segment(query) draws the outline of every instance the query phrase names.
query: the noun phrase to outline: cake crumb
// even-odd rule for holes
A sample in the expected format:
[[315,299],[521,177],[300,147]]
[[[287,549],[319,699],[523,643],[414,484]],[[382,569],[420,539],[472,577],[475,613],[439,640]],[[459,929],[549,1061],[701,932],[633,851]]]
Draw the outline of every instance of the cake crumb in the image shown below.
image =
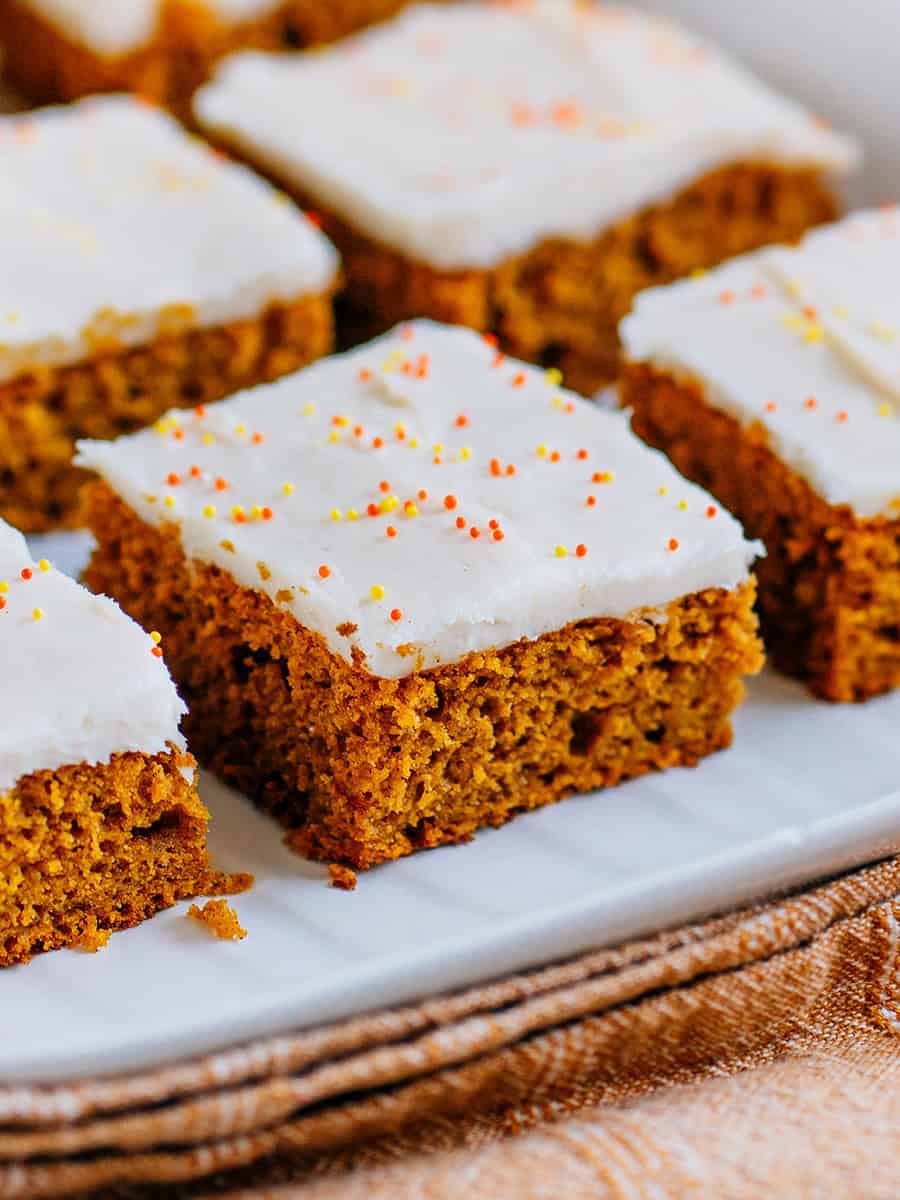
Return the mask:
[[241,926],[235,911],[226,900],[208,900],[201,909],[197,904],[192,904],[188,912],[189,917],[206,925],[219,940],[243,940],[247,935],[247,931]]
[[110,929],[99,926],[96,917],[91,914],[86,927],[75,945],[77,949],[87,953],[96,953],[107,945],[111,935]]
[[336,627],[336,632],[342,637],[350,637],[358,631],[358,625],[350,621],[347,621],[340,624]]
[[352,868],[338,864],[329,864],[330,883],[332,887],[346,891],[352,891],[356,889],[357,883],[357,874]]

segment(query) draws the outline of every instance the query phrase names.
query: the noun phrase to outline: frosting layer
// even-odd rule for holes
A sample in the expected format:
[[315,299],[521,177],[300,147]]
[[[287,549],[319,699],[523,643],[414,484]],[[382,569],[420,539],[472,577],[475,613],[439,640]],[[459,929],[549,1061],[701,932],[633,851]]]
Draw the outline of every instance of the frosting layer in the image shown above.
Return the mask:
[[[20,0],[26,7],[63,32],[70,39],[104,56],[122,55],[148,46],[157,31],[164,0]],[[224,22],[235,23],[264,16],[278,8],[283,0],[202,0],[203,7]]]
[[37,366],[59,366],[89,358],[101,348],[145,343],[164,331],[200,325],[207,326],[257,316],[269,303],[327,289],[335,276],[338,257],[328,241],[275,190],[244,168],[224,161],[162,113],[128,97],[96,98],[71,106],[0,119],[3,168],[0,185],[0,383]]
[[0,729],[0,794],[12,788],[19,779],[38,770],[55,770],[66,765],[107,763],[115,753],[134,751],[155,756],[171,744],[184,748],[178,725],[185,710],[162,660],[154,655],[154,642],[108,598],[96,597],[51,566],[33,561],[22,535],[0,521],[0,653],[7,700]]
[[882,514],[900,518],[900,213],[888,209],[857,213],[836,224],[811,233],[798,248],[773,248],[740,258],[700,278],[642,293],[620,331],[628,357],[685,372],[703,382],[712,403],[745,424],[761,423],[777,455],[831,505],[849,504],[861,518]]
[[345,355],[327,359],[277,383],[248,391],[195,414],[173,413],[155,428],[111,443],[82,442],[78,461],[101,475],[150,524],[177,523],[187,557],[219,565],[242,585],[264,591],[347,660],[360,651],[367,671],[390,678],[461,659],[468,652],[536,637],[583,618],[628,616],[709,587],[731,588],[744,579],[759,546],[746,542],[736,521],[637,439],[623,413],[603,410],[560,388],[554,375],[506,358],[470,330],[418,321]]
[[359,230],[409,257],[443,269],[489,268],[553,235],[588,240],[609,224],[722,165],[752,159],[846,170],[857,160],[856,145],[827,131],[809,112],[769,89],[715,49],[666,23],[629,9],[567,0],[539,0],[517,4],[416,5],[392,21],[312,55],[274,57],[252,53],[231,57],[195,99],[195,114],[207,130],[226,139]]

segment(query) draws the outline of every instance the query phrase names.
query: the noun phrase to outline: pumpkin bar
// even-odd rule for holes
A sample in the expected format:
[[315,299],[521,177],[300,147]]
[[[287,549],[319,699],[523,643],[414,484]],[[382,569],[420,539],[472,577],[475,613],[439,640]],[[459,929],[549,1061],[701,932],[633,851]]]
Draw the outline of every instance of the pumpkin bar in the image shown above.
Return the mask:
[[742,696],[741,678],[761,665],[749,565],[758,551],[731,516],[638,440],[620,411],[605,411],[559,387],[558,376],[508,358],[474,332],[419,320],[359,349],[210,407],[201,423],[173,412],[165,427],[108,443],[82,443],[79,461],[102,477],[90,490],[90,523],[98,544],[86,577],[90,587],[109,591],[141,623],[164,633],[168,659],[191,710],[186,728],[194,752],[288,826],[293,847],[326,861],[363,869],[421,848],[468,839],[481,826],[502,824],[517,813],[661,768],[694,763],[731,742],[730,714]]
[[254,47],[272,50],[294,50],[339,38],[396,13],[409,0],[0,0],[0,44],[6,52],[6,73],[22,93],[38,103],[67,101],[95,92],[131,91],[166,105],[181,109],[218,59],[240,48]]
[[619,358],[617,327],[636,293],[769,242],[790,240],[836,214],[828,177],[853,165],[857,148],[786,97],[773,92],[711,46],[662,21],[630,9],[565,0],[515,4],[414,5],[386,24],[311,56],[235,55],[194,98],[194,116],[207,133],[251,162],[317,213],[345,259],[346,286],[340,309],[342,341],[351,345],[406,319],[423,316],[496,334],[506,352],[563,371],[568,384],[588,395],[616,375]]
[[0,521],[0,661],[15,696],[5,708],[0,747],[0,967],[22,962],[39,952],[67,946],[99,947],[111,931],[133,925],[180,899],[244,886],[245,880],[223,878],[211,869],[205,852],[208,815],[196,792],[194,761],[187,753],[178,725],[185,711],[154,641],[108,599],[94,596],[43,561],[34,562],[21,535]]
[[622,402],[632,410],[634,428],[651,445],[664,449],[681,472],[711,490],[767,548],[758,570],[762,627],[774,660],[784,671],[804,679],[818,696],[835,701],[862,700],[900,685],[900,238],[900,218],[894,209],[858,213],[807,238],[797,249],[772,249],[734,262],[703,278],[644,293],[621,332],[631,362],[622,385]]
[[331,295],[338,265],[334,250],[297,210],[243,167],[228,164],[159,111],[126,97],[96,99],[27,116],[0,118],[3,169],[0,196],[0,515],[28,533],[77,524],[81,473],[70,465],[77,437],[112,437],[148,424],[173,406],[196,406],[292,370],[331,350],[332,341]]

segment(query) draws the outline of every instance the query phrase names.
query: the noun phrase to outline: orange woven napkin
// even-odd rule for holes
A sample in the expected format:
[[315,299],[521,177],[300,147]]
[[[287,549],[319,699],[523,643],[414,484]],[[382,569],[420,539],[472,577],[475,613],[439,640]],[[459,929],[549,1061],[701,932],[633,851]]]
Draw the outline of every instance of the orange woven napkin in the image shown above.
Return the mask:
[[[95,1190],[105,1196],[264,1196],[269,1194],[324,1200],[347,1196],[458,1196],[460,1177],[479,1182],[472,1195],[530,1197],[727,1195],[755,1197],[794,1156],[797,1180],[815,1169],[833,1185],[841,1170],[851,1182],[875,1135],[858,1113],[878,1097],[892,1118],[877,1136],[900,1144],[900,1101],[881,1096],[887,1080],[900,1073],[892,1032],[900,1026],[897,959],[900,922],[900,862],[891,860],[790,898],[411,1007],[244,1047],[157,1072],[61,1087],[0,1088],[0,1196],[34,1198]],[[881,1164],[895,1196],[900,1194],[900,1168],[889,1155]],[[879,1071],[882,1084],[866,1083],[869,1068]],[[813,1190],[783,1194],[839,1195]]]

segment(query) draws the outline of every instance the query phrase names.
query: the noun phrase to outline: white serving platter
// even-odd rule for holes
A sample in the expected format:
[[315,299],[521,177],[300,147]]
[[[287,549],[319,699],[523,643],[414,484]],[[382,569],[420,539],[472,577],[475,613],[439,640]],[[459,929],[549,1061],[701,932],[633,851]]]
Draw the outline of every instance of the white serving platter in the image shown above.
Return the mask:
[[[9,1036],[0,1040],[0,1082],[47,1081],[145,1068],[262,1035],[285,1032],[454,988],[703,916],[900,851],[900,694],[855,707],[816,703],[801,686],[768,672],[751,684],[748,701],[737,716],[735,745],[692,770],[673,770],[524,816],[501,830],[483,832],[469,845],[426,852],[360,876],[355,893],[332,890],[325,870],[286,851],[277,826],[207,775],[200,789],[213,814],[212,851],[221,868],[254,872],[257,885],[234,903],[249,935],[243,943],[218,943],[178,907],[117,936],[97,955],[62,951],[0,973],[0,1007]],[[84,538],[43,539],[39,552],[72,569],[84,554]]]

